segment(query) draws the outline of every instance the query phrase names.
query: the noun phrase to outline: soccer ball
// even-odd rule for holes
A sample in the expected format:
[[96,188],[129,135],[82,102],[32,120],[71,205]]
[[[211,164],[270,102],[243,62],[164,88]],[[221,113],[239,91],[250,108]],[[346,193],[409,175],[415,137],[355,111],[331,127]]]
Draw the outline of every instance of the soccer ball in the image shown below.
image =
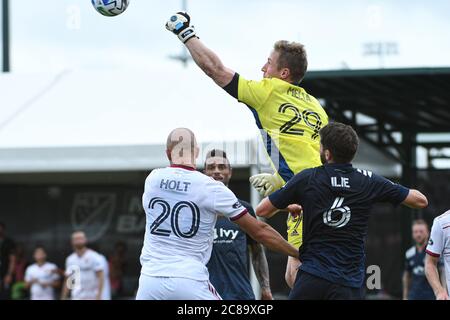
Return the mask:
[[97,11],[101,14],[105,16],[116,16],[124,12],[125,11],[129,4],[129,0],[91,0],[92,4]]

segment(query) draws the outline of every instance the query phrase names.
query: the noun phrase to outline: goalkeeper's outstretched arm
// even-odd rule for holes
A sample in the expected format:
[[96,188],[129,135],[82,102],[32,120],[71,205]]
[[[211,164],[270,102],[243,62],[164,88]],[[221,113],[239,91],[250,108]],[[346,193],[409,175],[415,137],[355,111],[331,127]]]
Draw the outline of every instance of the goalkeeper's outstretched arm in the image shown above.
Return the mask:
[[208,48],[197,38],[193,38],[186,43],[186,48],[187,47],[192,57],[195,62],[210,78],[214,80],[216,84],[223,88],[229,84],[232,80],[234,76],[235,72],[232,70],[224,66],[224,65],[220,59],[213,51]]
[[226,68],[218,56],[201,42],[197,36],[194,28],[190,23],[190,16],[184,12],[179,12],[171,16],[171,17],[166,24],[166,29],[177,35],[180,40],[185,44],[195,62],[208,76],[214,80],[216,84],[223,88],[227,86],[232,80],[235,74],[233,70]]

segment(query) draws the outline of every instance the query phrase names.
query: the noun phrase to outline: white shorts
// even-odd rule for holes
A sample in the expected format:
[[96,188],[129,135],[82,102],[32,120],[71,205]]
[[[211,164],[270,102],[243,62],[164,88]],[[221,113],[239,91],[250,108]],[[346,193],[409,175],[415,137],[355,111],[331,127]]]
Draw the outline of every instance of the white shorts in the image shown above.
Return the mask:
[[136,297],[136,300],[223,300],[209,281],[200,281],[183,278],[161,277],[153,277],[141,274],[139,281],[139,286]]

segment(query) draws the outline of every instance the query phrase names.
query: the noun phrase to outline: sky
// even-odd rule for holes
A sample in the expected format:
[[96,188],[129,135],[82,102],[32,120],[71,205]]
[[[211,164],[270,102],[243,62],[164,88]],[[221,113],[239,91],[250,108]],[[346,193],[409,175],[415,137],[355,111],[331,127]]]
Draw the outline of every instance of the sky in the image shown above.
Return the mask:
[[[450,0],[343,0],[339,1],[325,0],[308,1],[304,0],[187,0],[189,12],[201,40],[221,57],[226,66],[249,78],[259,79],[262,75],[260,70],[270,52],[274,42],[281,39],[301,42],[306,46],[310,70],[363,69],[381,68],[450,67]],[[192,64],[186,69],[168,56],[182,53],[182,46],[176,37],[165,30],[164,25],[171,14],[181,9],[182,0],[130,0],[130,5],[124,14],[116,17],[104,17],[95,11],[90,0],[10,0],[11,22],[11,67],[13,74],[60,74],[65,72],[102,73],[132,74],[137,72],[162,81],[170,81],[171,74],[178,72],[189,74],[200,71]],[[383,57],[363,54],[368,43],[395,43],[396,54]]]
[[[188,9],[199,36],[210,48],[217,52],[227,66],[249,77],[261,77],[260,70],[276,40],[283,39],[302,42],[306,47],[309,59],[309,70],[380,68],[450,66],[450,20],[448,16],[450,1],[444,0],[344,0],[340,1],[322,0],[311,1],[301,0],[188,0]],[[121,69],[149,70],[169,67],[177,63],[167,57],[181,52],[181,45],[176,37],[165,30],[164,25],[168,17],[181,8],[181,0],[130,0],[130,5],[125,13],[113,18],[100,16],[92,7],[90,0],[64,0],[26,1],[11,0],[11,15],[12,71],[21,73],[46,72],[57,72],[68,69],[108,70]],[[382,58],[364,55],[365,43],[396,43],[397,54]]]

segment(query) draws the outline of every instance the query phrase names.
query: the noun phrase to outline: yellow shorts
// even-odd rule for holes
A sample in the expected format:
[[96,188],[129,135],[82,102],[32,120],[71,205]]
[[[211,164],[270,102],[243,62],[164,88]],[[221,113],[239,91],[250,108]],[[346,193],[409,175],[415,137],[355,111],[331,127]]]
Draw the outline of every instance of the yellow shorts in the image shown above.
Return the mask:
[[300,215],[296,217],[292,217],[290,213],[288,216],[287,223],[287,228],[288,242],[295,247],[298,248],[302,245],[302,239],[303,215]]

